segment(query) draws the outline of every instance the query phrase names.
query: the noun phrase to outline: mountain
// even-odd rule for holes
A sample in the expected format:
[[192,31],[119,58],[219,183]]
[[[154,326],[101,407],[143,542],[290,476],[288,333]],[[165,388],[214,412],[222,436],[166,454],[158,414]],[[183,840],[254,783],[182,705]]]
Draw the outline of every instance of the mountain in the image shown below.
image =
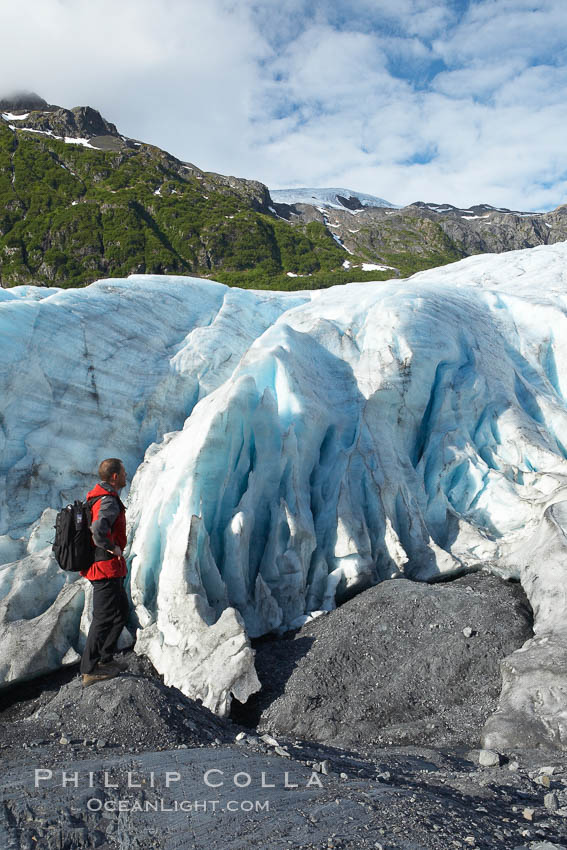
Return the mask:
[[289,197],[289,202],[275,203],[274,208],[279,216],[293,224],[316,222],[322,223],[351,257],[346,258],[347,267],[361,266],[360,257],[367,263],[381,263],[392,269],[390,275],[406,275],[427,268],[445,264],[474,254],[497,253],[567,240],[567,204],[551,212],[541,213],[514,211],[483,204],[464,209],[448,204],[416,202],[400,209],[378,199],[374,205],[367,200],[373,196],[350,193],[345,205],[332,189],[310,189],[312,200],[307,204],[307,194],[298,195],[304,200],[292,200],[294,190],[282,190],[280,197]]
[[294,278],[302,274],[313,289],[346,279],[343,264],[345,253],[321,222],[305,222],[293,227],[270,211],[271,200],[267,188],[259,182],[205,172],[189,162],[183,162],[156,147],[121,135],[113,125],[88,106],[69,110],[45,103],[35,95],[3,100],[0,121],[0,283],[3,287],[31,283],[66,287],[85,284],[103,276],[114,277],[135,273],[192,274],[246,287],[298,288]]
[[247,288],[315,289],[356,280],[382,280],[449,263],[473,253],[498,252],[567,240],[567,206],[546,214],[517,212],[481,205],[463,211],[453,206],[419,202],[400,209],[384,199],[342,188],[277,190],[272,193],[260,182],[207,172],[154,146],[127,137],[91,107],[61,108],[30,92],[0,99],[0,286],[34,283],[64,287],[88,284],[101,276],[116,277],[139,273],[196,275]]

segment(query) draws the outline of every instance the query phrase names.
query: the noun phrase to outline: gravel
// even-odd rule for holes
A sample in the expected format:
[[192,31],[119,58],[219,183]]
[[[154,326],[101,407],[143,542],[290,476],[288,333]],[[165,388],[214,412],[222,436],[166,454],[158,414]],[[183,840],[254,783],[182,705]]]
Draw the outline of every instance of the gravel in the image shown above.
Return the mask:
[[402,579],[383,583],[356,596],[335,611],[314,620],[284,639],[271,638],[255,641],[256,665],[263,690],[249,699],[243,715],[236,706],[232,716],[244,722],[248,713],[262,731],[280,732],[338,746],[363,748],[374,745],[476,746],[486,719],[496,709],[501,687],[500,662],[532,636],[532,613],[521,586],[481,572],[444,583],[424,584]]
[[[469,576],[445,586],[410,586],[416,601],[404,617],[393,596],[376,596],[374,588],[290,637],[256,642],[263,673],[271,664],[262,711],[257,703],[239,707],[232,718],[219,718],[175,689],[166,686],[148,661],[128,652],[129,671],[83,690],[77,667],[3,692],[0,731],[0,849],[72,850],[95,847],[104,850],[202,850],[212,847],[234,850],[446,850],[461,847],[538,850],[567,847],[567,755],[557,752],[524,750],[499,756],[491,766],[479,764],[478,727],[498,687],[478,679],[483,666],[487,676],[498,667],[497,652],[486,651],[496,640],[499,652],[511,651],[500,632],[508,628],[512,645],[529,631],[529,613],[515,585],[503,588],[484,576]],[[398,645],[404,648],[410,669],[398,671],[402,683],[424,670],[414,687],[417,705],[427,706],[430,696],[418,692],[427,678],[445,667],[458,672],[463,657],[468,658],[469,685],[462,704],[475,728],[465,733],[453,700],[458,688],[439,684],[436,706],[448,732],[434,734],[435,746],[422,741],[387,746],[379,740],[396,715],[376,704],[367,671],[381,672],[364,653],[385,645],[382,658],[386,663]],[[269,715],[269,707],[286,695],[293,675],[308,658],[313,667],[311,697],[318,697],[326,729],[330,686],[336,687],[336,713],[330,741],[317,741],[294,730],[256,728],[255,720]],[[340,684],[376,707],[376,723],[366,739],[352,735],[356,716]],[[331,678],[325,678],[321,655],[307,656],[318,648],[335,652]],[[505,593],[496,625],[494,609],[479,616],[490,597]],[[392,661],[382,676],[395,696]],[[423,719],[413,714],[408,722],[417,738]],[[351,619],[355,611],[366,613],[357,633]],[[432,665],[430,652],[443,652],[443,665]],[[368,714],[362,713],[364,733],[371,729]],[[406,582],[395,583],[408,603]],[[349,674],[353,660],[360,687]],[[464,650],[465,640],[483,651]],[[476,633],[467,638],[462,634],[467,625]]]

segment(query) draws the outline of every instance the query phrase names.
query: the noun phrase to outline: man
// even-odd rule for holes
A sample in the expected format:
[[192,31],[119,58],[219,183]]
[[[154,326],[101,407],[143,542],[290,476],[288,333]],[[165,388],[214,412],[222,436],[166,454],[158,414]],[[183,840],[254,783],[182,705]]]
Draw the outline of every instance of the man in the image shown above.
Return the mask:
[[126,563],[122,553],[126,545],[126,524],[125,509],[119,497],[119,493],[126,483],[126,474],[123,462],[115,457],[102,460],[98,470],[100,481],[87,495],[87,499],[97,499],[92,504],[92,521],[91,530],[95,547],[95,561],[87,570],[80,573],[91,582],[93,589],[93,616],[80,666],[83,688],[99,681],[112,678],[125,669],[126,665],[113,659],[118,639],[127,620],[129,609],[129,604],[124,584],[126,573]]

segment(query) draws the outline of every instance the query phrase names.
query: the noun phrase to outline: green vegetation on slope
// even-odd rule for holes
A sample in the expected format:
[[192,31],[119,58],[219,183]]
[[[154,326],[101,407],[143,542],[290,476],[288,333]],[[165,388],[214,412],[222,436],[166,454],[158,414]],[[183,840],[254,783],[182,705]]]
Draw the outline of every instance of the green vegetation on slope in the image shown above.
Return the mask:
[[363,227],[360,231],[360,241],[371,247],[372,251],[368,256],[372,262],[373,257],[379,256],[386,265],[392,266],[400,270],[401,276],[406,277],[419,271],[453,262],[463,258],[467,254],[458,248],[437,223],[425,218],[403,214],[392,213],[388,218],[373,228]]
[[[30,283],[68,287],[85,285],[101,277],[123,277],[132,273],[185,274],[214,278],[230,285],[252,288],[289,289],[320,288],[350,281],[388,279],[394,272],[362,272],[356,269],[344,270],[342,265],[347,255],[321,222],[290,223],[269,215],[257,184],[206,174],[188,167],[159,149],[145,144],[115,152],[95,150],[24,130],[12,130],[0,119],[0,285],[7,286]],[[413,229],[407,237],[389,239],[378,251],[386,263],[396,267],[401,275],[459,258],[451,242],[434,235],[432,252],[420,253]],[[355,262],[367,259],[363,255],[349,258]]]
[[[82,285],[101,277],[125,276],[131,273],[192,274],[211,277],[244,286],[266,287],[283,277],[289,287],[319,286],[318,276],[340,270],[345,254],[322,225],[315,222],[295,228],[262,212],[259,204],[240,191],[207,175],[206,180],[195,175],[161,150],[145,145],[117,153],[87,149],[46,136],[11,130],[0,120],[0,282],[5,286],[29,282],[67,287]],[[287,272],[311,277],[287,278]]]

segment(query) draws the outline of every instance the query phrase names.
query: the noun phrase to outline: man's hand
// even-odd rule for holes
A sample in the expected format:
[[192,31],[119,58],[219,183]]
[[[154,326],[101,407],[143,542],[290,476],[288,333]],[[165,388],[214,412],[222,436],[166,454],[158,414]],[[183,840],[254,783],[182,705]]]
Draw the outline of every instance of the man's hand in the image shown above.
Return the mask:
[[114,550],[114,552],[115,556],[120,557],[122,556],[122,551],[119,546],[115,545]]

